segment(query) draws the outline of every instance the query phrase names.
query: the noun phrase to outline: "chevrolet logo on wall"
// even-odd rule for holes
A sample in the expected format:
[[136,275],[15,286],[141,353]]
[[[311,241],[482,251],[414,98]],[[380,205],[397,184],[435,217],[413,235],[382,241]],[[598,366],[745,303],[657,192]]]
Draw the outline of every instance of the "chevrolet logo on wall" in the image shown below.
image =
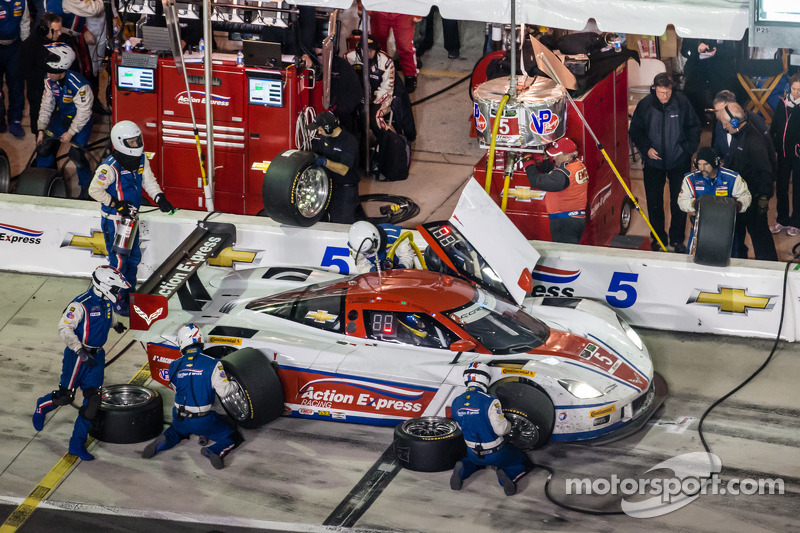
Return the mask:
[[90,236],[74,234],[67,234],[61,244],[62,247],[73,247],[87,249],[94,256],[107,256],[108,254],[106,249],[104,237],[102,231],[93,230]]
[[687,304],[698,304],[718,307],[718,312],[727,314],[740,313],[747,315],[750,309],[759,310],[771,310],[774,306],[772,299],[777,296],[761,295],[747,295],[747,289],[742,289],[725,287],[719,286],[717,292],[712,292],[695,289]]

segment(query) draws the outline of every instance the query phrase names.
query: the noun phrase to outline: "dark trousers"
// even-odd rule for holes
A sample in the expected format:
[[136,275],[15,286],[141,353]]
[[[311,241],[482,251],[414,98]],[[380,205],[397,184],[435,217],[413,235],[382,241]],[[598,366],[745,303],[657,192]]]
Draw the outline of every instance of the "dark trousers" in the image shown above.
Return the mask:
[[329,209],[330,222],[346,224],[353,224],[356,220],[356,210],[360,203],[358,188],[358,184],[346,185],[338,185],[334,184]]
[[744,242],[746,232],[750,234],[754,250],[754,258],[758,260],[777,261],[777,254],[772,234],[769,229],[767,213],[760,210],[758,206],[758,196],[754,195],[752,205],[744,212],[737,216],[736,224],[734,250],[734,256],[740,258],[748,258],[748,249]]
[[567,243],[574,244],[578,244],[584,232],[586,224],[586,217],[563,217],[565,218],[550,219],[550,229],[553,242]]
[[[460,51],[460,46],[459,25],[457,20],[447,19],[442,18],[442,25],[445,49],[450,53],[455,53]],[[425,19],[424,29],[421,33],[422,37],[418,51],[420,54],[432,48],[434,43],[434,26],[435,16],[438,11],[438,6],[433,6]]]
[[29,106],[30,118],[30,129],[33,134],[38,134],[38,120],[42,98],[44,90],[41,82],[34,85],[32,82],[27,82],[26,94]]
[[[777,222],[784,226],[791,226],[800,228],[800,157],[791,157],[779,158],[778,167],[776,189],[777,213]],[[791,217],[789,214],[789,186],[791,182],[793,186],[791,201]]]
[[[9,45],[0,45],[0,92],[2,92],[3,81],[4,77],[8,87],[8,123],[21,121],[24,107],[24,84],[20,69],[18,57],[19,53],[20,41],[18,40]],[[0,98],[0,122],[4,117],[5,104],[2,98]]]
[[[688,160],[685,164],[669,169],[661,169],[645,166],[643,170],[643,174],[649,221],[665,245],[675,243],[683,243],[685,237],[686,215],[678,206],[677,201],[684,176],[689,170]],[[665,231],[665,214],[663,204],[664,187],[667,180],[669,185],[671,221],[669,231],[669,240]]]

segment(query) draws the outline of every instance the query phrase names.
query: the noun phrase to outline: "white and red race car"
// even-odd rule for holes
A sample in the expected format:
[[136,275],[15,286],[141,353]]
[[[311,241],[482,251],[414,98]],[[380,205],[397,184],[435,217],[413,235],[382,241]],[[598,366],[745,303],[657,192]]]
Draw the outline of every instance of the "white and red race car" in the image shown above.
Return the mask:
[[464,390],[462,371],[472,361],[486,362],[493,372],[491,391],[498,396],[514,426],[511,440],[523,449],[535,449],[550,441],[574,441],[629,434],[643,425],[663,399],[666,385],[655,372],[648,351],[638,336],[613,310],[597,302],[576,298],[526,298],[532,284],[530,272],[540,256],[478,185],[471,181],[450,221],[425,224],[418,229],[447,273],[428,270],[393,270],[349,277],[312,267],[282,267],[235,270],[199,265],[231,242],[233,226],[203,223],[132,297],[131,326],[146,343],[152,378],[166,384],[168,363],[180,356],[175,338],[179,327],[192,321],[203,330],[206,352],[222,359],[230,380],[238,385],[238,393],[220,400],[228,414],[245,428],[255,428],[279,416],[386,425],[403,424],[403,432],[421,433],[453,430],[443,420],[454,397]]

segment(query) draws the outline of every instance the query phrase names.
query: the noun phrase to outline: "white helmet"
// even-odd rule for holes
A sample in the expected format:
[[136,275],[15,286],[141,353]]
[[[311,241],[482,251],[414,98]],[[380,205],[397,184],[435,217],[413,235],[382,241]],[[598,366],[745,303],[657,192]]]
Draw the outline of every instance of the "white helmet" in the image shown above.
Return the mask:
[[199,327],[193,324],[188,324],[181,327],[178,333],[177,338],[180,350],[182,352],[187,348],[195,344],[200,344],[202,349],[203,337]]
[[117,123],[112,127],[110,134],[113,148],[122,154],[137,157],[142,155],[143,151],[143,143],[141,129],[132,121],[125,120]]
[[54,44],[45,45],[45,47],[50,53],[46,61],[47,72],[57,73],[64,72],[72,65],[76,58],[76,55],[73,49],[68,45],[64,43],[52,43]]
[[378,251],[381,240],[379,231],[377,227],[371,223],[366,221],[358,221],[353,224],[350,229],[348,235],[348,244],[352,251],[356,253],[370,254]]
[[488,387],[491,380],[491,376],[489,368],[485,363],[473,362],[465,369],[463,373],[465,385],[468,387],[477,385],[483,388],[484,391],[488,391]]
[[121,290],[130,288],[130,284],[118,270],[108,265],[103,265],[96,268],[92,276],[93,287],[103,296],[108,299],[113,303],[117,302],[119,294]]

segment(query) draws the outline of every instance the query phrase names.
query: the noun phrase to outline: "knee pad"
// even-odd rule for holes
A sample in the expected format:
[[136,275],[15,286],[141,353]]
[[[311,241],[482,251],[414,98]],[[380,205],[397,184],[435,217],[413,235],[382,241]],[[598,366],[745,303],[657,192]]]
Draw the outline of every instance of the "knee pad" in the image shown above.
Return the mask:
[[72,403],[74,399],[76,391],[75,389],[70,389],[63,387],[59,387],[59,389],[52,392],[52,399],[54,404],[58,406],[68,405]]
[[92,420],[96,417],[99,410],[102,398],[101,394],[99,392],[99,388],[92,387],[90,388],[83,389],[83,394],[86,401],[86,404],[79,409],[79,415],[88,420]]
[[89,167],[89,163],[87,159],[84,154],[83,150],[74,146],[71,146],[68,153],[68,158],[74,163],[77,170],[81,170]]

